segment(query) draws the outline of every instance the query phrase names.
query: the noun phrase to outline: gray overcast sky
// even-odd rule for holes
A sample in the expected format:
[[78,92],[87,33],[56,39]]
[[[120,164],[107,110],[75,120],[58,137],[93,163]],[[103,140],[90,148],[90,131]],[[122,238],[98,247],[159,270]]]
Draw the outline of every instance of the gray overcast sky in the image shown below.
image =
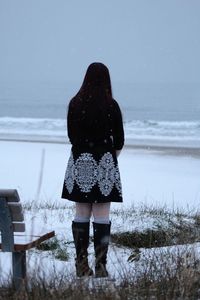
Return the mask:
[[89,62],[102,61],[110,68],[112,79],[116,81],[133,82],[200,82],[200,0],[194,0],[100,0],[0,0],[0,81],[21,81],[25,80],[50,81],[81,81]]

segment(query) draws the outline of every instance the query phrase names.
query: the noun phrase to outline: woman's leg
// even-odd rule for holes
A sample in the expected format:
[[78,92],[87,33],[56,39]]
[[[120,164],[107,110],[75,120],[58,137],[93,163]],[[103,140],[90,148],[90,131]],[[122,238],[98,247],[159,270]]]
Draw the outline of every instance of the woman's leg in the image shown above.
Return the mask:
[[105,224],[109,224],[110,222],[109,216],[110,214],[110,202],[106,202],[108,203],[94,203],[92,206],[92,211],[95,223]]
[[89,222],[90,220],[92,209],[92,204],[88,203],[77,203],[79,202],[75,203],[75,208],[76,210],[74,220],[76,222]]
[[92,205],[92,210],[94,218],[93,226],[94,232],[94,239],[95,259],[96,257],[95,266],[95,276],[98,277],[107,277],[108,273],[106,267],[107,259],[107,255],[110,237],[110,231],[111,223],[109,218],[110,210],[110,203],[96,203]]
[[93,271],[89,268],[88,261],[88,251],[87,251],[89,244],[89,237],[90,219],[92,207],[90,203],[76,203],[76,212],[74,220],[72,223],[72,232],[73,234],[76,251],[76,273],[78,277],[87,276],[93,275]]

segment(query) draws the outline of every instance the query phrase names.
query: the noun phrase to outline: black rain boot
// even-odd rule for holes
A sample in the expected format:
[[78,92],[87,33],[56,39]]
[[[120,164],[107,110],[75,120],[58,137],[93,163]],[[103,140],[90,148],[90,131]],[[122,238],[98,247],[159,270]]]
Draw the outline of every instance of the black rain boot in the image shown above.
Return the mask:
[[93,222],[94,236],[94,245],[96,262],[95,263],[95,277],[106,277],[108,276],[108,272],[106,268],[107,259],[107,255],[110,237],[110,233],[111,221],[110,224],[102,224]]
[[93,275],[93,271],[89,268],[88,261],[88,251],[87,251],[89,244],[89,229],[90,223],[88,222],[84,222],[82,223],[73,221],[72,224],[72,232],[73,234],[76,251],[76,273],[77,277],[88,276],[89,276]]

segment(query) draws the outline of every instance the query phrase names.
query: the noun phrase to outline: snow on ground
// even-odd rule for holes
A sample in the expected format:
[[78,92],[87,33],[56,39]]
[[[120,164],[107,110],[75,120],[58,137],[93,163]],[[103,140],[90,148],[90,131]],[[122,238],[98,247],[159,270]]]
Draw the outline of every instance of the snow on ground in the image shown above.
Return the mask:
[[[122,152],[119,158],[119,164],[121,173],[124,201],[123,206],[141,205],[141,204],[162,206],[166,204],[170,208],[182,207],[185,208],[199,206],[200,194],[200,158],[195,158],[190,156],[170,155],[162,151],[153,151],[125,148]],[[57,202],[62,205],[65,201],[60,198],[65,171],[70,151],[70,146],[63,144],[12,142],[6,142],[0,141],[0,186],[3,188],[17,188],[21,198],[24,202],[35,201],[43,201],[51,203]],[[39,198],[35,199],[37,193],[41,166],[41,159],[43,148],[45,152],[45,157],[41,192]],[[121,207],[121,204],[113,204],[113,207]]]
[[[72,203],[60,198],[66,166],[70,151],[70,146],[62,144],[13,142],[4,142],[0,141],[0,188],[17,188],[23,204],[27,207],[31,205],[31,210],[25,210],[25,216],[27,232],[37,231],[46,228],[55,230],[58,240],[67,242],[68,262],[55,259],[52,253],[32,250],[28,254],[28,268],[30,272],[37,270],[37,274],[48,277],[52,274],[66,274],[75,275],[74,259],[75,253],[72,241],[71,224],[74,212]],[[112,204],[111,216],[112,224],[112,232],[120,232],[133,229],[140,230],[153,227],[155,221],[151,216],[145,215],[132,216],[127,214],[127,208],[144,206],[151,207],[161,207],[165,206],[169,209],[177,208],[184,209],[199,208],[200,192],[200,158],[188,156],[172,155],[162,151],[153,151],[125,148],[120,156],[119,161],[123,188],[124,204]],[[133,272],[134,264],[126,262],[132,251],[112,244],[109,250],[108,269],[113,277],[120,279],[126,274]],[[11,254],[0,253],[0,262],[1,280],[6,279],[11,269]],[[89,249],[89,258],[91,265],[94,265],[94,255],[93,244],[91,241]],[[41,173],[41,162],[42,152],[45,153],[44,168]],[[144,258],[148,253],[154,253],[153,249],[144,249],[142,253]],[[42,183],[40,192],[38,194],[38,186],[42,174]],[[44,209],[37,210],[37,204],[40,208],[43,204]],[[91,237],[92,235],[92,224],[91,226]]]

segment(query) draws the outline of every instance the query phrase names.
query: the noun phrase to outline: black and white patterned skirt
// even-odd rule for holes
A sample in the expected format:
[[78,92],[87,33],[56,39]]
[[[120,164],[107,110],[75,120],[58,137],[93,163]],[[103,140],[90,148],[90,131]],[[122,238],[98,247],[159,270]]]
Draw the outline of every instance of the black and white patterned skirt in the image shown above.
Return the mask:
[[117,160],[115,151],[112,149],[107,149],[97,148],[92,151],[89,149],[82,149],[82,151],[73,147],[68,162],[63,186],[62,197],[63,198],[76,202],[89,203],[122,202],[122,192],[120,174]]

